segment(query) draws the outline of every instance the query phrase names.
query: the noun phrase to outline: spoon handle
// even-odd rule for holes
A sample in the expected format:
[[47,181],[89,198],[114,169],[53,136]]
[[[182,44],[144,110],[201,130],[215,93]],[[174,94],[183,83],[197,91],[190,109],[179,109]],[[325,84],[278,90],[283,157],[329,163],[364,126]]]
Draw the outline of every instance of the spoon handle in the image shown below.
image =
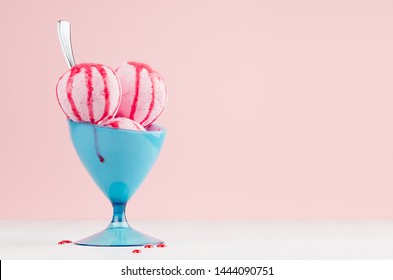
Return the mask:
[[71,30],[70,23],[67,21],[63,20],[59,20],[57,23],[57,27],[58,35],[63,54],[69,67],[70,68],[74,66],[75,64],[74,56],[73,54],[71,40]]

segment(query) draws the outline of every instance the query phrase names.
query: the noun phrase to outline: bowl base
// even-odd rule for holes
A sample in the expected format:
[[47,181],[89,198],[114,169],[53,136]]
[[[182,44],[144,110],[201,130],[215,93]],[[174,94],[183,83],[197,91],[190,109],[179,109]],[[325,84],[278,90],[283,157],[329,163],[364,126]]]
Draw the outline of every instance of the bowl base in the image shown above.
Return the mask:
[[164,243],[163,241],[147,235],[133,229],[129,227],[115,228],[108,227],[104,230],[93,235],[73,243],[77,245],[87,246],[110,247],[140,246],[143,246],[149,244],[154,245]]

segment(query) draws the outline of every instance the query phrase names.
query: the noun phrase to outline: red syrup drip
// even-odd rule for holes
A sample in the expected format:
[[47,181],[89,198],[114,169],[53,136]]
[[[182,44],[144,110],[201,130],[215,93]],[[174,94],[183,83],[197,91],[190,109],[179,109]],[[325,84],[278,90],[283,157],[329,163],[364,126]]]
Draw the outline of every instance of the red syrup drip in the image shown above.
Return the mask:
[[70,240],[62,240],[58,242],[58,245],[71,244],[74,242]]
[[97,134],[95,126],[93,126],[94,136],[95,148],[97,156],[100,162],[103,163],[105,162],[105,158],[101,155],[99,151],[98,144]]
[[163,244],[159,244],[155,247],[159,248],[163,248],[168,247],[166,245],[162,243]]
[[137,249],[135,250],[133,250],[132,253],[137,254],[143,253],[142,252],[142,251]]
[[145,245],[144,248],[154,248],[154,246],[149,244],[147,245]]

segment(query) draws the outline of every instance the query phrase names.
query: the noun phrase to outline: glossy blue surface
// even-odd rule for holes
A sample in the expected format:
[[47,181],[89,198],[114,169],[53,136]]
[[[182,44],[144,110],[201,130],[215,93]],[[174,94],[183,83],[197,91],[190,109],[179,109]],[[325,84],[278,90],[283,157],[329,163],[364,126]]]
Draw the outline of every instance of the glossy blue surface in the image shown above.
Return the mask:
[[128,201],[139,187],[148,174],[155,162],[161,149],[166,133],[164,128],[155,125],[151,129],[156,131],[134,131],[117,129],[93,125],[86,123],[68,121],[72,142],[81,161],[90,175],[101,190],[110,201],[114,208],[114,214],[111,224],[103,231],[97,234],[79,241],[74,244],[96,246],[132,246],[161,243],[162,241],[143,234],[129,227],[128,223],[125,216],[125,208]]

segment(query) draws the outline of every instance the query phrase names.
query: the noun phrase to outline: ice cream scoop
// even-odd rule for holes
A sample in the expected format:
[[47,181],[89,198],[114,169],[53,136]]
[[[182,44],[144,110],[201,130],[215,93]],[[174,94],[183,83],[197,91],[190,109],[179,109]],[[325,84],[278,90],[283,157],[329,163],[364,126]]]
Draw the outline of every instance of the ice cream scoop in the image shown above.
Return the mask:
[[167,93],[165,84],[163,78],[154,70],[149,65],[139,62],[128,62],[123,64],[115,71],[118,77],[122,88],[122,96],[119,110],[116,116],[119,117],[125,117],[138,122],[143,126],[146,127],[155,121],[160,116],[163,111],[167,101]]
[[141,125],[135,121],[132,120],[127,118],[119,117],[111,120],[107,123],[104,125],[109,127],[116,128],[130,130],[135,130],[146,131],[146,129]]
[[107,121],[114,117],[119,108],[121,96],[121,88],[117,77],[114,71],[107,66],[99,64],[87,63],[82,63],[74,66],[60,77],[56,88],[57,98],[60,105],[67,117],[74,121],[87,122],[94,124]]

